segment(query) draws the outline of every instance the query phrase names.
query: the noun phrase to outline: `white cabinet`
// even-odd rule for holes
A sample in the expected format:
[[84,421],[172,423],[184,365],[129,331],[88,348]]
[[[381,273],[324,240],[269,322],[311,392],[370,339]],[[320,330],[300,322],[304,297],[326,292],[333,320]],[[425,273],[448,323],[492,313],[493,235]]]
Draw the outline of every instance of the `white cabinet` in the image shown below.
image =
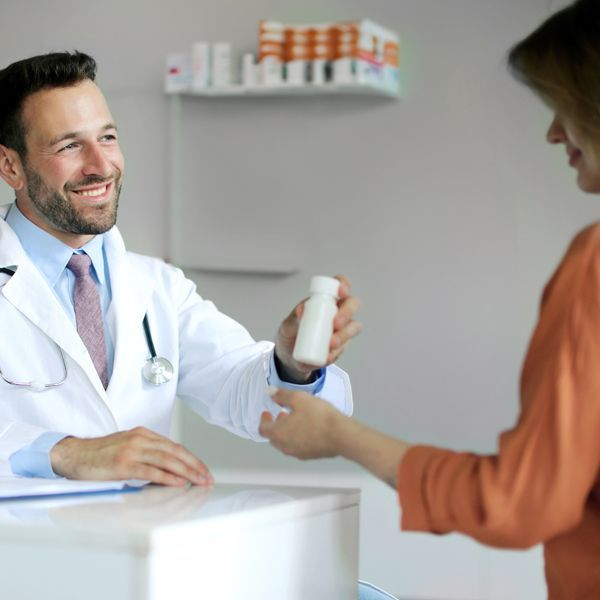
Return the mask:
[[304,600],[308,598],[326,598],[330,600],[355,600],[357,592],[359,492],[346,489],[246,486],[229,484],[216,486],[212,491],[192,486],[188,489],[149,486],[140,492],[1,503],[0,508],[0,549],[2,597],[12,600],[82,600],[182,600],[259,598],[263,600]]

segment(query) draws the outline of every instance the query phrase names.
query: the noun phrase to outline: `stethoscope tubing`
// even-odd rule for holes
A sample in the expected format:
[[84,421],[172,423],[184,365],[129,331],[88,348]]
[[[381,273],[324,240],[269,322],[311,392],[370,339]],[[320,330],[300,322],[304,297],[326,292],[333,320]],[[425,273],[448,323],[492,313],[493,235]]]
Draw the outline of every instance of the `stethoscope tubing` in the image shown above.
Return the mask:
[[[66,380],[68,373],[67,367],[64,354],[61,347],[57,345],[63,368],[63,377],[59,381],[45,384],[32,380],[28,382],[21,382],[8,379],[4,374],[0,367],[0,377],[8,384],[20,387],[25,387],[40,391],[51,388],[58,387],[63,384]],[[1,267],[0,272],[9,275],[11,278],[14,274],[15,270],[9,268]]]
[[[159,377],[154,376],[152,377],[146,376],[146,369],[141,369],[146,380],[153,385],[157,385],[167,382],[172,378],[173,368],[171,364],[167,359],[159,357],[158,358],[150,329],[147,312],[143,320],[143,326],[148,349],[151,355],[147,362],[153,365],[161,365],[163,368]],[[29,388],[35,391],[42,391],[62,385],[67,380],[68,372],[64,352],[60,346],[56,344],[60,355],[63,368],[63,377],[59,381],[45,384],[36,381],[22,382],[11,380],[6,378],[0,367],[0,377],[8,384],[19,387]],[[0,273],[8,274],[10,278],[15,274],[15,270],[5,267],[0,267]],[[165,367],[167,372],[165,375]]]
[[143,326],[145,334],[147,345],[151,355],[151,359],[156,359],[157,355],[153,341],[149,325],[148,319],[148,315],[146,313],[143,320]]

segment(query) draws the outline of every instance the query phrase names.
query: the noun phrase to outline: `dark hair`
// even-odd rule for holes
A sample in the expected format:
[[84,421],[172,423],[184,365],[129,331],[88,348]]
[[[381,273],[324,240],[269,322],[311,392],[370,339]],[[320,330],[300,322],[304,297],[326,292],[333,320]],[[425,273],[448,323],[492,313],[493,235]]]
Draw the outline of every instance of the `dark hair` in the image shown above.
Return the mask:
[[583,131],[596,135],[600,135],[600,0],[578,0],[572,4],[554,14],[532,33],[513,47],[508,56],[509,66],[516,77],[531,88],[554,107],[562,111]]
[[96,62],[90,55],[75,51],[71,53],[67,52],[53,53],[31,57],[11,64],[7,67],[0,71],[0,144],[12,149],[19,153],[23,160],[26,156],[26,132],[22,117],[23,104],[27,97],[43,89],[59,87],[68,87],[87,79],[94,81],[96,74]]

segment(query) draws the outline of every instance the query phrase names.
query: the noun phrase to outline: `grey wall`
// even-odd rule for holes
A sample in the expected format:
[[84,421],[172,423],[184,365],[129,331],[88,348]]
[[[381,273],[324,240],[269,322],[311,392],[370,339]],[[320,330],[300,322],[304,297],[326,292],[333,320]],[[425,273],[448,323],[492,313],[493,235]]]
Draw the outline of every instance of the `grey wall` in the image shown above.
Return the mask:
[[[518,370],[535,316],[540,290],[573,233],[598,213],[594,201],[578,192],[561,150],[545,147],[543,137],[550,114],[508,75],[503,62],[506,49],[557,6],[545,0],[463,0],[285,1],[223,2],[175,0],[165,4],[109,0],[99,4],[60,0],[50,3],[23,0],[4,3],[0,30],[4,63],[52,49],[79,48],[97,56],[100,80],[118,120],[128,165],[119,223],[131,249],[157,255],[168,255],[165,219],[169,208],[168,187],[167,100],[161,91],[165,53],[186,48],[195,40],[231,40],[239,50],[254,50],[258,18],[263,16],[290,21],[319,21],[367,16],[400,32],[405,93],[400,102],[370,98],[267,98],[216,100],[187,99],[183,103],[182,188],[189,210],[180,230],[187,254],[202,263],[207,241],[223,230],[223,252],[243,258],[267,252],[301,268],[295,276],[277,278],[191,273],[203,294],[246,325],[257,338],[272,338],[280,319],[305,292],[311,274],[346,272],[364,303],[360,316],[366,329],[340,362],[352,374],[357,416],[375,426],[413,440],[486,451],[494,449],[496,433],[513,422],[517,405]],[[292,467],[293,462],[208,427],[186,414],[185,439],[213,465],[235,466],[243,461]],[[248,225],[255,235],[236,235]]]
[[[550,113],[508,76],[503,61],[508,47],[564,2],[540,0],[422,0],[254,0],[250,2],[172,0],[168,3],[116,0],[93,3],[70,0],[3,0],[0,24],[3,64],[40,52],[76,47],[97,56],[100,78],[119,125],[128,165],[119,222],[131,250],[167,256],[168,176],[168,103],[162,91],[165,53],[185,49],[193,40],[231,40],[239,50],[255,49],[257,21],[262,17],[301,22],[349,19],[366,16],[400,32],[405,95],[400,102],[350,97],[184,100],[182,108],[181,187],[188,210],[180,228],[187,261],[205,262],[217,242],[230,259],[279,257],[300,269],[296,275],[278,278],[191,272],[202,294],[245,324],[257,338],[272,338],[280,320],[304,294],[311,274],[344,272],[351,277],[364,304],[360,316],[366,328],[340,362],[352,375],[358,419],[410,440],[488,452],[495,449],[497,432],[513,423],[517,412],[519,368],[535,318],[540,291],[576,230],[597,217],[597,201],[578,192],[562,150],[545,146],[544,136]],[[276,468],[281,472],[356,471],[338,460],[306,465],[278,455],[267,446],[240,440],[184,412],[183,440],[215,469]],[[364,570],[385,585],[398,581],[396,563],[385,565],[377,552],[395,551],[391,537],[382,550],[378,531],[391,531],[388,517],[384,523],[368,522],[371,544],[363,553],[373,566]],[[488,597],[473,583],[472,593],[450,592],[455,557],[466,556],[462,546],[449,545],[449,550],[435,555],[448,570],[448,580],[437,579],[441,590],[422,597]],[[489,583],[494,578],[476,566],[488,560],[477,557],[464,568]],[[403,558],[409,561],[417,542],[408,536]],[[368,515],[379,515],[375,492],[366,507]],[[0,199],[11,200],[9,190],[1,188]],[[496,591],[498,598],[519,596]],[[427,545],[426,564],[434,556]]]

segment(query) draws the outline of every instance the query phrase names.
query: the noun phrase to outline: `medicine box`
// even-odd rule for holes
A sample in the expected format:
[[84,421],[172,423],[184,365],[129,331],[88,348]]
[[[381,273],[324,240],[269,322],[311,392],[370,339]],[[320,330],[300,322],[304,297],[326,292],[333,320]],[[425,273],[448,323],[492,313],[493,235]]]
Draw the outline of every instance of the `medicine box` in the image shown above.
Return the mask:
[[399,36],[395,33],[368,19],[356,22],[342,23],[333,26],[332,32],[334,52],[334,80],[338,83],[348,83],[353,82],[374,85],[384,88],[392,92],[398,92],[399,86]]

